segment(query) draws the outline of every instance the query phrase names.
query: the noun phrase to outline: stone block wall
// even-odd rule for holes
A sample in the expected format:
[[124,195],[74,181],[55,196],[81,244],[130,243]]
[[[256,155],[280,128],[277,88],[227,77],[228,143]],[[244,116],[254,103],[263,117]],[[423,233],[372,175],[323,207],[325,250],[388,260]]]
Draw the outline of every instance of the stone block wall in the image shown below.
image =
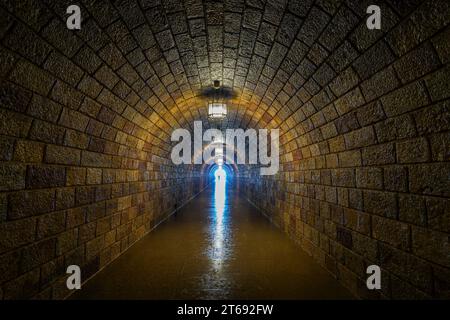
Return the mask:
[[[345,1],[344,6],[332,7],[315,4],[298,32],[303,42],[310,46],[297,55],[300,73],[305,85],[290,98],[289,102],[295,101],[295,109],[284,113],[282,107],[278,114],[283,122],[271,125],[281,129],[281,168],[278,176],[260,177],[257,167],[241,172],[241,179],[249,199],[266,213],[268,217],[357,296],[361,298],[435,298],[448,299],[450,295],[450,104],[449,32],[450,7],[447,1],[387,1],[382,3],[382,31],[371,31],[366,28],[364,14],[360,9],[366,2]],[[369,291],[366,287],[366,267],[374,263],[382,268],[382,291]],[[285,86],[277,95],[289,95]]]
[[[82,280],[86,280],[117,257],[200,190],[201,185],[198,170],[192,166],[176,168],[169,159],[171,127],[176,127],[175,118],[164,106],[145,81],[154,72],[147,59],[137,54],[138,44],[120,33],[121,24],[110,25],[110,30],[103,32],[97,28],[110,23],[98,21],[86,14],[82,16],[87,26],[80,31],[70,32],[65,27],[67,1],[1,1],[0,6],[0,214],[0,299],[62,299],[69,294],[65,283],[66,267],[72,264],[79,265],[82,271]],[[142,41],[150,41],[151,33],[146,36],[141,34]],[[92,11],[101,18],[102,12],[99,8]]]
[[[65,298],[64,269],[69,264],[81,264],[86,277],[96,272],[146,233],[174,209],[200,190],[204,180],[195,166],[174,167],[170,159],[172,129],[192,127],[193,120],[201,120],[205,128],[211,127],[200,92],[218,79],[236,95],[228,103],[227,128],[280,128],[281,170],[277,176],[262,178],[256,168],[240,169],[240,189],[276,223],[356,295],[363,298],[449,298],[449,135],[449,27],[450,7],[447,0],[408,1],[312,0],[299,1],[281,0],[253,1],[151,0],[77,1],[59,0],[0,1],[0,298]],[[383,291],[366,292],[365,269],[368,264],[379,264],[383,271]],[[66,28],[67,6],[78,3],[82,16],[82,30],[70,31]],[[367,30],[367,5],[378,4],[382,11],[382,30]]]

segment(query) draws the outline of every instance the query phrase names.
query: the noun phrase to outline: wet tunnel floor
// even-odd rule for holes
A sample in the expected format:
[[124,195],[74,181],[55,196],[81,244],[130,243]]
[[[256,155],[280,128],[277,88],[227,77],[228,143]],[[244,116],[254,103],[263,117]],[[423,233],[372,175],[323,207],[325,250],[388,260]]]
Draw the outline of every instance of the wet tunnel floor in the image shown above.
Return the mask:
[[274,226],[230,186],[219,182],[206,189],[192,201],[134,245],[126,252],[97,274],[70,298],[74,299],[348,299],[353,297],[332,276]]

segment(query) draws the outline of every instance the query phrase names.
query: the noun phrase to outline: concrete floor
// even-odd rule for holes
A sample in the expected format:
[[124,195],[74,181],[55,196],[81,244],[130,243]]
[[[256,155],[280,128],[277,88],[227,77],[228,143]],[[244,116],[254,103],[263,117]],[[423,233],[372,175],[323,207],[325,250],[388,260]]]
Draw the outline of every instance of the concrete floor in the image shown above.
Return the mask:
[[279,230],[275,227],[229,185],[219,182],[208,188],[176,214],[166,221],[91,279],[81,289],[71,296],[72,299],[352,299],[351,294]]

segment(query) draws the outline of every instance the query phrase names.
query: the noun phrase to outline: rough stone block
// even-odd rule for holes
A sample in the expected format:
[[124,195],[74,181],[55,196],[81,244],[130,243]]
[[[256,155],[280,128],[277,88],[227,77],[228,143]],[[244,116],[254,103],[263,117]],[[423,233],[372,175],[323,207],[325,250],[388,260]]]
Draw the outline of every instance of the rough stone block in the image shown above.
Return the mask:
[[8,111],[9,110],[0,109],[0,131],[5,135],[17,137],[25,137],[27,136],[31,126],[32,120],[30,117],[21,114]]
[[101,169],[89,168],[87,170],[87,178],[86,183],[89,184],[100,184],[102,181],[102,171]]
[[[303,21],[296,16],[288,13],[284,15],[284,16],[277,34],[276,39],[278,41],[283,45],[290,46],[297,35],[299,29]],[[245,14],[244,16],[244,22],[245,20]]]
[[434,285],[435,291],[435,297],[439,298],[440,299],[448,299],[450,295],[449,289],[450,285],[449,281],[450,277],[450,273],[448,269],[449,268],[444,268],[437,265],[433,265]]
[[29,165],[27,171],[27,175],[26,184],[27,188],[40,188],[57,187],[64,186],[66,182],[66,173],[64,167],[48,166],[43,166]]
[[90,260],[94,258],[99,255],[99,254],[104,247],[104,237],[103,235],[91,240],[86,243],[86,260]]
[[31,92],[13,84],[9,82],[5,81],[0,81],[0,103],[3,108],[9,109],[13,111],[21,112],[25,112],[30,101],[32,96]]
[[[356,129],[360,128],[356,115],[354,112],[350,112],[336,119],[334,122],[337,132],[341,134],[349,132]],[[344,143],[344,137],[342,136],[340,138]],[[343,146],[344,148],[344,144],[343,142]]]
[[10,75],[10,79],[14,82],[42,95],[45,96],[49,93],[55,81],[55,79],[45,71],[41,69],[35,65],[30,63],[26,61],[22,61],[18,63],[18,64]]
[[55,206],[56,210],[62,210],[70,208],[74,206],[75,202],[75,192],[74,188],[60,188],[56,190],[56,204]]
[[20,252],[21,251],[14,251],[4,254],[0,255],[0,283],[3,283],[15,278],[19,275]]
[[414,113],[414,119],[416,124],[417,132],[420,134],[427,134],[431,133],[447,131],[450,121],[450,104],[448,101],[444,101],[444,102],[420,109],[420,110]]
[[55,237],[50,239],[44,240],[33,244],[25,248],[24,249],[22,257],[20,264],[20,268],[21,272],[26,272],[47,262],[54,258],[56,254],[55,247],[56,249],[56,241]]
[[413,253],[421,257],[434,262],[443,266],[450,267],[450,242],[447,234],[435,231],[417,227],[412,227],[412,249]]
[[71,168],[67,168],[67,181],[66,179],[67,186],[72,186],[83,185],[85,184],[86,176],[86,169],[84,168],[70,167]]
[[407,192],[408,188],[407,175],[408,175],[407,168],[400,166],[390,166],[384,168],[384,188],[389,191]]
[[384,142],[409,138],[416,136],[416,129],[414,124],[413,119],[410,115],[405,115],[393,118],[388,118],[387,120],[380,122],[375,125],[375,129],[378,141],[380,142]]
[[8,161],[12,160],[14,152],[14,142],[15,142],[13,138],[5,137],[0,137],[0,150],[2,151],[0,154],[0,160],[4,161]]
[[2,253],[24,245],[30,243],[35,240],[36,226],[36,220],[32,218],[15,221],[5,222],[0,223],[0,253]]
[[111,42],[104,47],[100,50],[99,55],[102,59],[104,61],[105,61],[108,66],[114,70],[116,70],[125,63],[126,63],[126,60],[120,51],[115,44]]
[[116,85],[119,80],[119,79],[115,73],[108,66],[104,65],[102,67],[97,70],[94,76],[96,80],[97,80],[108,88],[111,89]]
[[358,77],[351,67],[346,69],[346,70],[342,72],[330,83],[330,87],[334,94],[338,97],[345,93],[356,85],[357,85],[359,81]]
[[432,281],[431,266],[424,260],[420,259],[413,255],[397,249],[384,243],[379,243],[379,260],[383,269],[394,274],[411,283],[415,286],[426,292],[431,293],[432,291]]
[[28,114],[39,119],[50,122],[56,123],[62,110],[62,106],[59,104],[45,97],[35,94],[34,94],[30,103],[28,111]]
[[65,137],[64,142],[65,145],[70,147],[82,149],[86,149],[88,146],[89,140],[89,136],[86,134],[78,131],[72,130],[67,130],[66,133]]
[[397,157],[397,163],[414,163],[425,162],[429,161],[430,157],[429,149],[430,150],[428,142],[425,138],[418,138],[416,139],[407,140],[396,144]]
[[53,213],[41,216],[38,218],[37,227],[37,238],[40,239],[48,237],[59,233],[65,230],[66,222],[66,213],[63,211],[58,211]]
[[372,234],[375,239],[380,240],[389,244],[397,248],[404,250],[409,250],[410,246],[410,227],[406,224],[399,222],[395,220],[383,218],[384,217],[372,216]]
[[34,295],[39,292],[40,269],[36,267],[36,269],[24,274],[20,277],[6,283],[3,287],[3,298],[8,300],[17,299],[29,299]]
[[403,87],[392,92],[381,98],[381,100],[385,112],[388,117],[396,116],[414,110],[423,106],[428,103],[428,98],[424,86],[420,82],[416,82],[409,85]]
[[338,242],[347,248],[352,249],[353,245],[352,235],[351,231],[341,227],[336,227],[336,238],[337,242]]
[[371,227],[371,219],[369,214],[359,211],[351,209],[346,208],[343,210],[344,216],[344,226],[358,232],[366,235],[370,235]]
[[87,127],[89,121],[88,117],[76,111],[68,109],[64,109],[59,122],[60,125],[73,129],[78,130],[83,132]]
[[355,14],[345,6],[341,6],[338,11],[323,32],[318,41],[323,45],[329,50],[335,49],[338,44],[342,41],[350,30],[357,24],[359,20]]
[[449,197],[450,195],[450,182],[447,173],[449,169],[449,165],[446,163],[434,163],[430,164],[412,165],[409,169],[409,188],[411,192],[416,193],[440,196]]
[[360,166],[362,162],[361,161],[361,152],[358,150],[351,150],[353,151],[348,151],[342,152],[338,154],[340,167],[353,167]]
[[298,35],[299,39],[308,45],[311,46],[314,42],[319,36],[321,32],[325,27],[329,20],[329,16],[324,12],[316,7],[312,7],[310,13],[305,20]]
[[445,30],[432,39],[432,42],[437,52],[442,63],[448,63],[450,60],[450,45],[447,40],[450,35],[450,27],[447,27]]
[[337,170],[332,170],[332,181],[333,185],[337,186],[350,187],[354,187],[355,185],[355,177],[354,170],[352,169],[335,169]]
[[356,111],[357,113],[357,117],[358,121],[361,125],[362,126],[366,126],[385,119],[387,117],[386,116],[383,110],[382,105],[380,101],[377,101],[370,103],[360,108]]
[[64,263],[64,257],[58,257],[44,264],[41,269],[41,274],[40,283],[41,287],[46,287],[46,286],[62,276],[66,276],[66,269]]
[[430,197],[426,199],[427,216],[428,222],[428,226],[433,229],[448,233],[450,229],[450,213],[448,209],[450,204],[450,200],[441,198]]
[[402,82],[403,83],[407,83],[420,77],[438,68],[440,64],[439,58],[435,53],[433,49],[431,44],[425,42],[425,44],[403,56],[398,60],[394,63],[394,67]]
[[44,65],[44,69],[48,70],[51,73],[60,79],[72,85],[76,85],[80,80],[83,75],[83,71],[72,62],[68,59],[62,55],[54,51],[49,56]]
[[[77,247],[78,237],[78,229],[73,229],[62,233],[58,235],[57,239],[56,248],[56,253],[58,256],[63,255],[73,250]],[[72,259],[66,257],[66,262],[67,264],[72,263],[76,264],[77,263],[81,264],[84,260],[82,258],[74,259],[72,262]],[[70,255],[70,257],[74,257],[74,255]],[[83,248],[84,250],[84,247],[80,247]]]
[[[21,52],[24,56],[28,58],[32,61],[38,64],[42,63],[51,51],[51,47],[44,41],[41,40],[36,34],[26,27],[21,22],[14,27],[4,41],[6,46],[17,52]],[[16,40],[21,38],[21,41]]]
[[374,130],[372,126],[368,126],[363,128],[349,132],[349,133],[345,134],[344,138],[347,149],[352,149],[364,147],[371,145],[376,143],[376,138]]
[[378,191],[370,191],[366,190],[368,191],[363,191],[364,211],[377,215],[382,216],[389,218],[395,219],[398,213],[397,204],[396,194],[394,193]]
[[394,55],[392,54],[387,45],[383,41],[379,41],[379,42],[369,49],[357,59],[353,64],[353,66],[361,79],[366,79],[382,69],[386,66],[393,62],[395,59]]
[[62,51],[65,55],[69,57],[73,57],[83,44],[82,40],[74,35],[71,31],[66,28],[65,23],[61,22],[59,19],[55,18],[46,26],[42,32],[42,35],[55,47]]
[[364,99],[359,88],[357,87],[340,98],[334,102],[336,109],[340,115],[342,115],[346,113],[359,107],[365,103]]
[[109,167],[111,164],[111,156],[106,155],[99,153],[87,151],[83,151],[82,154],[81,163],[83,166],[102,167]]
[[[103,88],[104,87],[93,78],[88,75],[85,74],[81,81],[79,83],[77,89],[78,89],[82,92],[90,97],[95,99],[99,94]],[[85,99],[84,101],[85,101],[89,99]]]
[[25,187],[25,171],[26,167],[20,164],[16,164],[2,163],[0,166],[0,191],[8,191],[24,189]]
[[38,190],[28,191],[13,193],[8,196],[8,201],[10,204],[10,209],[7,216],[11,219],[18,219],[44,213],[50,212],[54,210],[55,205],[54,201],[55,197],[55,191],[51,189],[45,190]]
[[425,226],[427,222],[425,200],[423,197],[413,195],[409,195],[399,194],[399,220],[402,221],[421,226]]
[[427,77],[425,81],[430,94],[433,101],[436,101],[448,98],[450,90],[450,83],[449,79],[450,75],[450,67],[448,64],[447,66],[435,72]]
[[350,65],[350,64],[358,55],[357,51],[352,46],[349,41],[345,41],[329,55],[328,61],[335,71],[340,72]]
[[356,185],[358,188],[377,189],[379,190],[383,188],[383,170],[380,168],[373,168],[370,167],[366,168],[356,168]]
[[54,144],[62,144],[64,138],[65,128],[43,121],[34,121],[33,125],[30,131],[30,137],[31,139]]
[[80,162],[81,153],[80,150],[64,147],[52,145],[48,145],[46,149],[46,154],[45,159],[47,163],[53,164],[78,165]]
[[385,69],[373,75],[373,76],[361,83],[361,89],[364,96],[367,102],[369,102],[375,99],[392,90],[398,86],[399,82],[396,77],[394,71],[392,67],[389,67]]
[[102,62],[100,58],[96,55],[92,49],[85,45],[80,50],[73,59],[73,61],[88,73],[92,75],[100,66]]
[[95,201],[95,188],[93,187],[77,187],[76,190],[76,205],[84,205],[92,203]]

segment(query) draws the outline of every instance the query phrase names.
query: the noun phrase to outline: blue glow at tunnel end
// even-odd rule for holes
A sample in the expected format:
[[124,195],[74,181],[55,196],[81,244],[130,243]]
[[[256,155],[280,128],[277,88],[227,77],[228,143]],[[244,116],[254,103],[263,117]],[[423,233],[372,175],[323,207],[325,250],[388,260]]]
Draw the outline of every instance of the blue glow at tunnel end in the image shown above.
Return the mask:
[[215,181],[217,177],[217,173],[220,172],[223,177],[228,180],[229,179],[233,176],[233,171],[229,166],[225,164],[220,166],[216,164],[214,164],[209,171],[210,180]]
[[226,172],[220,164],[214,171],[214,176],[216,181],[219,180],[226,180],[227,175]]

